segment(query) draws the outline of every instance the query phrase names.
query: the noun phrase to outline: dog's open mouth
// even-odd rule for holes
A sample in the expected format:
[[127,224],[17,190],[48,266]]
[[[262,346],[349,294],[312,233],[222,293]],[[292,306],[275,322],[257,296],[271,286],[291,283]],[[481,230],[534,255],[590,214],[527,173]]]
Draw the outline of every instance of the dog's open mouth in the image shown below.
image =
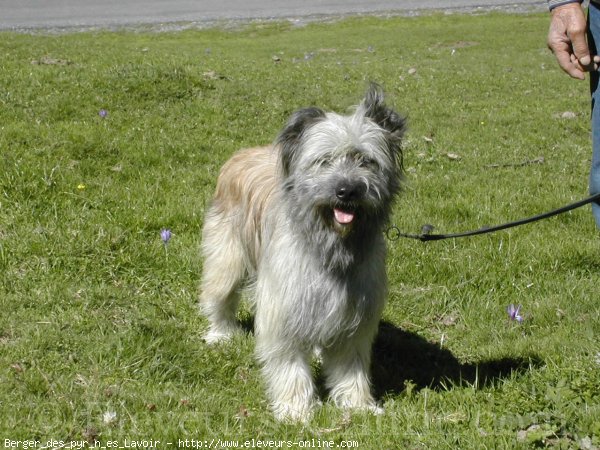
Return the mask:
[[357,215],[356,211],[347,208],[333,207],[333,229],[343,238],[349,235],[353,229],[355,224]]
[[345,210],[343,210],[339,208],[334,208],[333,211],[335,220],[338,224],[345,225],[352,223],[355,217],[355,213],[351,211]]

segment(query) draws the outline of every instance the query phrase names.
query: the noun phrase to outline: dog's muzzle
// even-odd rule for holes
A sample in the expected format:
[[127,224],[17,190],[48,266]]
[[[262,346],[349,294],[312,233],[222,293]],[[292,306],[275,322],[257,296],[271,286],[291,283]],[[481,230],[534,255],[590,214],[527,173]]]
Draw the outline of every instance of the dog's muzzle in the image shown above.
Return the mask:
[[333,226],[335,231],[339,233],[342,237],[346,237],[351,232],[357,217],[357,210],[356,203],[359,202],[366,192],[366,186],[361,183],[350,183],[346,181],[342,181],[335,187],[335,195],[336,201],[333,207]]
[[341,182],[336,186],[335,193],[337,199],[342,202],[351,202],[355,201],[359,199],[363,196],[366,191],[366,187],[363,183],[357,184],[352,184],[345,181]]

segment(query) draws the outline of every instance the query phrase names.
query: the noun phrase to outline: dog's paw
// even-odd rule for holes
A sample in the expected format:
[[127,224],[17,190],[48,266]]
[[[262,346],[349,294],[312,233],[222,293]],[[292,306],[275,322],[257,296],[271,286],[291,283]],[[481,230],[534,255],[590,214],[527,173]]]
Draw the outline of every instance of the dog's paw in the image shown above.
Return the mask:
[[384,408],[377,405],[378,404],[375,404],[368,406],[364,409],[367,411],[372,414],[376,416],[384,415],[385,414],[385,410]]
[[385,414],[385,409],[377,404],[373,400],[362,403],[342,402],[336,402],[336,405],[344,410],[360,412],[366,412],[377,416]]
[[210,345],[226,342],[232,339],[240,331],[237,327],[219,328],[212,327],[204,334],[203,338],[204,342]]
[[364,413],[371,414],[375,416],[380,416],[385,414],[385,408],[381,407],[376,404],[367,404],[369,405],[356,406],[352,406],[343,408],[349,411],[359,413]]
[[276,419],[281,422],[296,422],[305,423],[309,422],[313,415],[315,407],[319,406],[321,402],[313,401],[307,404],[297,404],[278,402],[273,404],[272,407],[273,413]]

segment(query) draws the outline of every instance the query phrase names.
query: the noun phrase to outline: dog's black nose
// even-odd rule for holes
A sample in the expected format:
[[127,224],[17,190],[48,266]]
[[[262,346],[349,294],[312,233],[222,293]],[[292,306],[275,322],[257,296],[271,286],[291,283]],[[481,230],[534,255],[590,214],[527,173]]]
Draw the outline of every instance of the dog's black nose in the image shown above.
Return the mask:
[[354,200],[358,197],[359,191],[356,187],[345,183],[337,186],[336,191],[336,197],[340,200],[345,201],[349,201]]

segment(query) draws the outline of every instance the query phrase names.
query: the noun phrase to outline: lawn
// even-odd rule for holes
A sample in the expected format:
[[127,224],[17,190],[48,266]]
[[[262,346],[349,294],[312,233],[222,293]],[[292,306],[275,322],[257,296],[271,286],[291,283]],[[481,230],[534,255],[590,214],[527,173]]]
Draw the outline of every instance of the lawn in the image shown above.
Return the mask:
[[[221,164],[238,148],[271,142],[291,112],[308,104],[342,112],[358,102],[371,79],[384,85],[390,104],[408,116],[409,128],[404,147],[405,186],[394,210],[393,222],[405,232],[418,232],[424,223],[434,224],[436,232],[461,231],[533,215],[585,197],[590,159],[589,98],[587,83],[571,80],[560,71],[545,45],[548,15],[454,15],[356,19],[296,26],[290,23],[257,23],[236,27],[161,33],[141,30],[19,34],[0,32],[0,436],[5,448],[45,447],[216,447],[263,441],[306,448],[329,445],[371,449],[600,448],[600,241],[588,207],[534,224],[479,237],[426,243],[404,240],[389,242],[390,293],[374,351],[373,386],[386,415],[346,414],[326,401],[309,424],[277,424],[269,413],[250,333],[225,346],[209,347],[200,340],[207,324],[197,311],[202,219]],[[522,323],[508,319],[507,306],[521,305]],[[167,245],[160,238],[165,227],[173,232]],[[250,311],[244,307],[240,318],[249,323]]]

